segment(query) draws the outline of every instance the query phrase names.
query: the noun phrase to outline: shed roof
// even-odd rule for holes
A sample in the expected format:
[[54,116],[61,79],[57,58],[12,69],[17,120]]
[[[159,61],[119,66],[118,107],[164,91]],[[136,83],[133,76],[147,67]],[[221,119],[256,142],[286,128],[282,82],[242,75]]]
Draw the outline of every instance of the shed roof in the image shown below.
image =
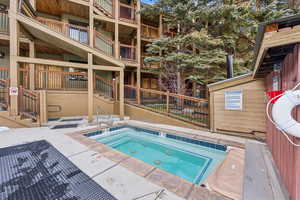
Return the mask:
[[219,90],[227,88],[238,85],[246,83],[254,80],[252,72],[243,75],[237,76],[233,78],[228,79],[221,81],[215,83],[209,84],[206,86],[208,87],[210,92]]
[[[300,14],[275,20],[260,24],[258,28],[258,32],[256,37],[255,56],[253,63],[253,69],[254,71],[253,76],[257,78],[265,77],[266,74],[273,70],[274,65],[281,63],[287,54],[291,52],[295,44],[300,42]],[[277,28],[277,30],[272,32],[266,32],[267,25],[275,25]]]

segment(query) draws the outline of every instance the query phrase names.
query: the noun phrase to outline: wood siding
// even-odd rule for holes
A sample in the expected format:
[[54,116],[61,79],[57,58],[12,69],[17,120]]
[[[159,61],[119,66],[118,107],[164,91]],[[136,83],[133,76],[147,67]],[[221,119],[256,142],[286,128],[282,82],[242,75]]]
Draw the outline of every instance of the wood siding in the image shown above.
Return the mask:
[[[235,135],[250,137],[256,137],[265,138],[266,127],[265,126],[266,121],[265,114],[266,99],[265,92],[265,86],[263,81],[259,80],[253,80],[241,84],[229,87],[211,92],[210,100],[211,108],[211,112],[213,124],[212,130],[218,132],[222,132]],[[225,91],[230,91],[232,90],[242,90],[243,94],[243,106],[242,110],[225,110]]]
[[[299,173],[300,161],[300,147],[295,147],[289,143],[286,137],[279,131],[268,121],[267,124],[267,143],[270,150],[273,156],[275,162],[278,168],[283,181],[290,195],[293,200],[300,200],[300,177]],[[287,55],[283,63],[283,68],[281,74],[281,90],[287,90],[293,88],[300,80],[300,61],[299,63],[300,55],[300,45],[296,45],[293,52]],[[275,73],[270,73],[266,78],[267,90],[272,91],[272,79]],[[300,111],[299,107],[295,110],[294,115],[295,119],[300,120]],[[295,143],[300,143],[300,139],[294,138],[290,136]]]

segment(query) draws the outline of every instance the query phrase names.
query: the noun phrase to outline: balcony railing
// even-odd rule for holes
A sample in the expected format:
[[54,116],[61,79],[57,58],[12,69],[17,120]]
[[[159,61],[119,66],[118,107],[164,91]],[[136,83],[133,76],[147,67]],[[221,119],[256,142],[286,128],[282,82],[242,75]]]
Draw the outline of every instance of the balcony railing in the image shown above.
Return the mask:
[[84,44],[88,44],[89,40],[89,28],[87,27],[79,26],[70,24],[55,20],[51,19],[44,18],[40,17],[35,18],[41,23],[56,31],[65,35],[68,37],[72,38],[72,39]]
[[87,90],[88,86],[88,82],[87,73],[83,72],[69,72],[50,70],[37,70],[37,73],[35,85],[36,89],[57,90]]
[[[53,90],[58,90],[81,91],[86,91],[88,88],[88,76],[86,72],[67,72],[59,70],[53,70],[37,69],[36,74],[35,87],[36,89]],[[112,80],[107,79],[95,74],[94,75],[94,88],[95,92],[107,97],[112,98],[115,96],[115,87]],[[37,65],[36,68],[46,67],[42,66]]]
[[136,61],[136,47],[134,46],[122,44],[119,44],[120,50],[120,57],[122,60],[129,61]]
[[9,32],[9,23],[8,12],[6,11],[0,11],[0,33],[3,33],[8,34]]
[[36,121],[38,121],[40,113],[40,106],[39,93],[33,91],[27,90],[21,87],[22,88],[19,88],[18,100],[19,112],[22,118],[24,117],[26,118],[30,118]]
[[154,90],[139,88],[134,87],[129,85],[124,85],[124,97],[126,102],[149,110],[163,114],[195,124],[205,127],[208,127],[209,123],[208,100],[181,95],[173,93],[165,92]]
[[115,94],[115,86],[113,81],[109,80],[98,75],[94,74],[94,90],[98,93],[102,95],[107,97],[114,98]]
[[101,51],[110,56],[113,56],[114,54],[114,41],[111,40],[102,34],[96,31],[95,30],[94,39],[94,44],[95,48],[96,48]]
[[112,0],[95,0],[94,2],[94,6],[103,12],[110,17],[114,17],[114,5]]
[[0,80],[8,80],[9,78],[9,68],[7,67],[0,67]]
[[146,57],[147,56],[142,56],[142,60],[141,61],[143,70],[144,69],[158,69],[160,67],[160,63],[159,62],[155,63],[145,63],[145,61],[144,61]]
[[159,28],[151,26],[144,24],[142,24],[141,27],[141,34],[143,38],[152,39],[159,38]]
[[[28,66],[24,65],[26,64],[21,64],[19,68],[18,69],[18,73],[19,81],[18,85],[22,86],[24,88],[29,88],[29,75]],[[0,80],[9,80],[9,67],[0,67]]]
[[9,105],[9,81],[7,80],[0,80],[0,110],[5,109],[3,110],[7,110]]
[[119,16],[120,20],[123,20],[127,21],[131,23],[135,23],[136,17],[135,18],[136,12],[135,8],[134,6],[121,3],[119,3]]

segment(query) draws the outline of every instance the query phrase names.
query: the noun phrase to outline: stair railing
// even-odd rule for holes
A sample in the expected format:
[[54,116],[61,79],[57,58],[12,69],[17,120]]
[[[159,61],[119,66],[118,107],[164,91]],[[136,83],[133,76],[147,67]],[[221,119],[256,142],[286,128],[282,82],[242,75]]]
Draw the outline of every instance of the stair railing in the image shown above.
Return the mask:
[[61,33],[72,39],[84,44],[88,44],[89,40],[89,28],[87,27],[80,26],[66,23],[56,20],[40,17],[36,17],[36,20],[54,30],[57,32]]
[[10,100],[9,95],[9,80],[4,80],[0,79],[0,108],[5,109],[3,110],[7,110],[8,109]]
[[18,99],[19,113],[21,117],[21,119],[24,118],[30,118],[35,121],[37,121],[39,120],[40,112],[40,106],[39,93],[29,90],[28,90],[21,87],[19,89]]
[[100,33],[96,31],[95,30],[94,39],[94,47],[103,52],[107,55],[112,56],[114,56],[114,47],[115,49],[114,41],[113,41],[107,37]]
[[94,2],[94,6],[104,13],[105,14],[112,18],[113,18],[115,13],[114,12],[114,5],[113,1],[109,0],[95,0]]
[[102,95],[106,97],[108,97],[112,99],[114,98],[114,93],[113,81],[106,79],[98,75],[94,74],[94,90]]

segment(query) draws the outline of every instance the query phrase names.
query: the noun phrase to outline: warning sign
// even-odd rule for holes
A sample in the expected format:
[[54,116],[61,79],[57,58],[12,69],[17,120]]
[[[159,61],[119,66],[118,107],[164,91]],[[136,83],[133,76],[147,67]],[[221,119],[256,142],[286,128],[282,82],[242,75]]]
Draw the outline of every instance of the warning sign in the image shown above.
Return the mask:
[[18,96],[18,87],[10,87],[10,96]]

